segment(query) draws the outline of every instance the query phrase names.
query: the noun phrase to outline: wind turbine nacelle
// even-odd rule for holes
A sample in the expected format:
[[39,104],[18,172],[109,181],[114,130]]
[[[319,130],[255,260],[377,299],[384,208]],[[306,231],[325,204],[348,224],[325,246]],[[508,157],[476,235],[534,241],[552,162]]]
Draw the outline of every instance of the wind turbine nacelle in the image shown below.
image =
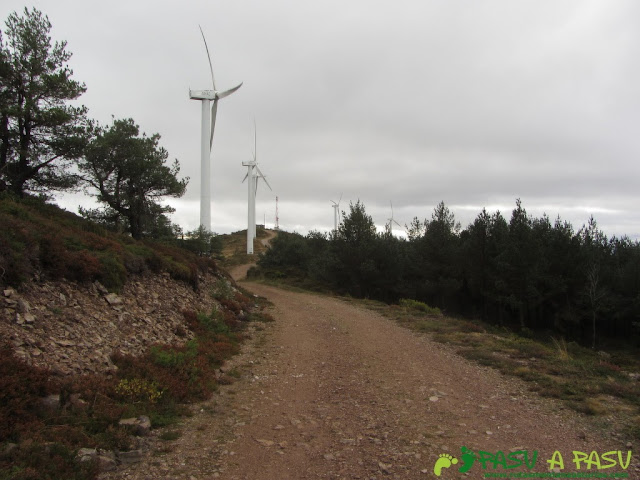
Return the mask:
[[190,99],[201,100],[215,100],[217,92],[214,90],[189,90]]

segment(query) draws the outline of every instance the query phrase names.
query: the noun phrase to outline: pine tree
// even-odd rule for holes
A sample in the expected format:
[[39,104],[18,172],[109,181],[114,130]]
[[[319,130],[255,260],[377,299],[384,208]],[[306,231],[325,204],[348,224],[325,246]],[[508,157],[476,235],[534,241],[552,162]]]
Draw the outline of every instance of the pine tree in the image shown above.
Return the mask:
[[189,178],[178,180],[179,166],[177,159],[170,167],[165,164],[169,153],[159,145],[160,136],[156,134],[149,137],[145,135],[140,136],[139,128],[131,118],[124,120],[115,120],[110,128],[100,128],[96,137],[87,148],[86,154],[79,166],[89,190],[104,206],[100,211],[91,211],[89,215],[109,225],[128,230],[134,238],[139,238],[155,228],[164,214],[174,211],[171,207],[159,203],[160,199],[167,197],[180,197],[184,194]]
[[73,72],[66,64],[72,55],[66,51],[66,42],[52,43],[50,35],[51,25],[47,17],[34,8],[30,11],[25,8],[24,15],[10,14],[6,22],[5,38],[0,34],[0,190],[8,190],[20,196],[27,192],[46,192],[72,188],[78,180],[68,169],[80,157],[87,142],[90,123],[86,118],[87,108],[69,106],[67,102],[78,98],[87,88],[71,78]]

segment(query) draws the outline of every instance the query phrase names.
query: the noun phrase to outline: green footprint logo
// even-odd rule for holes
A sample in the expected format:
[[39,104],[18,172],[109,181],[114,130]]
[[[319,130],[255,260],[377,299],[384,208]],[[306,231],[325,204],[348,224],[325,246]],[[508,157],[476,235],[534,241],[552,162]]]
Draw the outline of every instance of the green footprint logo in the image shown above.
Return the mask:
[[458,459],[449,454],[443,453],[439,455],[439,457],[434,466],[434,473],[437,477],[441,475],[442,469],[450,467],[458,463]]
[[464,464],[459,468],[459,472],[464,473],[470,470],[474,463],[476,458],[472,450],[468,449],[468,448],[464,446],[460,448],[462,453],[461,457]]

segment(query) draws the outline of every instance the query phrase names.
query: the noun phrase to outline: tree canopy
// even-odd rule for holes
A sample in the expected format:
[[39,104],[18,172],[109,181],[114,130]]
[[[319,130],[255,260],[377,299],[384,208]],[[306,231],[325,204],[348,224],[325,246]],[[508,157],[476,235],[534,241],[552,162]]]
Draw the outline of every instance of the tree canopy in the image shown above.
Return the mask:
[[66,63],[72,56],[66,49],[66,41],[53,43],[50,36],[51,24],[48,18],[35,8],[31,10],[25,9],[22,17],[15,13],[8,15],[5,31],[0,34],[0,190],[8,190],[20,196],[27,192],[46,192],[71,188],[78,180],[68,169],[82,154],[87,141],[90,124],[86,116],[87,110],[84,106],[77,107],[71,106],[66,102],[76,99],[85,92],[86,86],[71,78],[73,73]]
[[132,119],[115,120],[110,127],[98,127],[95,139],[88,145],[84,158],[80,161],[79,166],[83,178],[89,186],[88,191],[96,197],[104,206],[99,209],[82,212],[85,216],[121,230],[126,230],[136,239],[152,232],[164,218],[164,214],[174,211],[171,207],[160,203],[160,199],[166,197],[180,197],[184,194],[189,178],[177,179],[180,168],[177,159],[171,166],[165,165],[169,153],[159,145],[160,137],[157,133],[151,136],[141,135],[139,127]]
[[597,347],[600,339],[605,337],[640,338],[640,244],[625,237],[609,239],[599,230],[593,218],[576,233],[570,224],[558,218],[554,223],[545,215],[536,219],[529,214],[518,199],[508,221],[498,212],[490,214],[484,209],[464,231],[443,202],[436,206],[430,220],[421,221],[416,217],[408,228],[408,241],[386,233],[378,234],[363,204],[352,205],[336,235],[323,235],[314,231],[305,237],[281,233],[270,249],[261,256],[258,264],[266,273],[278,271],[281,277],[294,274],[296,282],[353,295],[392,302],[407,298],[421,301],[454,314],[478,317],[488,322],[525,331],[553,331],[567,338]]

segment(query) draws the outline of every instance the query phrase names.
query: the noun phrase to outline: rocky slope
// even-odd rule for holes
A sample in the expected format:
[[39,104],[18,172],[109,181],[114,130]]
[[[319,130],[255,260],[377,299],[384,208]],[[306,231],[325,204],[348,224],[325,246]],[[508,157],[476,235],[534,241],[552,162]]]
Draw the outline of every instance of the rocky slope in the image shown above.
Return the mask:
[[110,359],[112,352],[138,355],[155,343],[175,344],[184,342],[190,334],[183,326],[183,309],[208,312],[217,305],[211,291],[216,288],[233,288],[232,281],[222,273],[201,275],[197,292],[188,284],[171,279],[168,273],[133,277],[127,282],[120,294],[109,293],[99,282],[80,284],[65,281],[29,283],[19,289],[7,288],[0,292],[0,336],[14,346],[16,354],[30,364],[49,367],[53,371],[62,375],[109,372],[115,368]]

